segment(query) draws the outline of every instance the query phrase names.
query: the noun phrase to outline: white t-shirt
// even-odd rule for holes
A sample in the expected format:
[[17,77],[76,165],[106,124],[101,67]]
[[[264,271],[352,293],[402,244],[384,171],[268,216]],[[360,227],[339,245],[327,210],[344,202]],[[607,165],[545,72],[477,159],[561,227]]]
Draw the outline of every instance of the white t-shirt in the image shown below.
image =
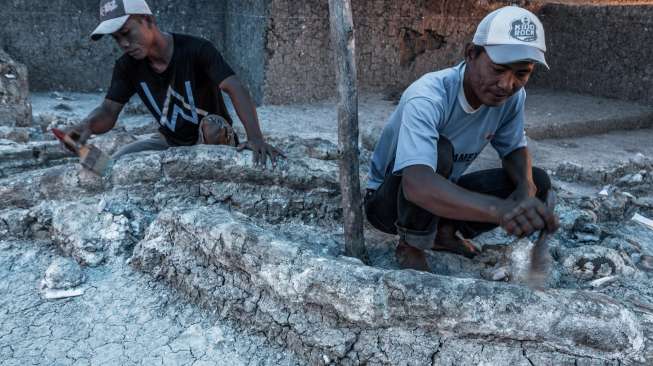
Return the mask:
[[426,165],[437,171],[437,145],[439,137],[443,136],[450,140],[454,148],[454,166],[450,180],[456,182],[489,142],[502,158],[519,148],[527,146],[527,142],[524,129],[524,106],[526,94],[523,88],[501,105],[496,107],[482,106],[476,110],[472,109],[465,97],[462,86],[465,67],[464,62],[454,67],[427,74],[412,84],[404,93],[396,109],[390,117],[375,148],[371,163],[368,184],[368,188],[377,190],[388,173],[400,174],[404,168],[414,165]]

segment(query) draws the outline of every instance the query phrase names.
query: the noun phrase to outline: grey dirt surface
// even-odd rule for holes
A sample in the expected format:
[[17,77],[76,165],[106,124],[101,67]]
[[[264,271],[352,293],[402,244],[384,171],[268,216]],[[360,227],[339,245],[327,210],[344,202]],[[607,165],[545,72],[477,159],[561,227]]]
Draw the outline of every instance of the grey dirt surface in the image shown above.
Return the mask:
[[210,311],[200,311],[197,306],[180,300],[178,294],[147,276],[139,274],[123,264],[118,263],[110,267],[85,268],[88,279],[83,296],[52,301],[43,299],[37,288],[49,264],[63,255],[56,246],[40,241],[0,241],[0,364],[4,366],[47,365],[242,365],[300,365],[299,361],[279,347],[270,344],[264,337],[243,331],[224,321],[218,321]]
[[[526,128],[528,136],[536,140],[549,139],[570,138],[601,134],[617,130],[629,130],[653,127],[653,107],[625,101],[543,89],[529,89],[526,105]],[[336,110],[334,101],[325,101],[308,104],[280,105],[261,106],[258,110],[263,130],[269,132],[271,136],[286,136],[290,135],[306,138],[322,138],[337,143]],[[72,120],[79,120],[102,102],[103,95],[90,93],[33,93],[31,98],[35,116],[64,116]],[[367,94],[360,96],[359,116],[362,142],[370,150],[380,134],[381,130],[396,105],[392,98],[379,94]],[[152,120],[138,99],[134,97],[121,116],[121,121],[118,126],[131,130],[143,129],[148,124],[152,124]],[[235,126],[243,133],[242,126]]]
[[[400,270],[393,254],[396,238],[367,227],[366,236],[371,266],[343,255],[334,103],[259,108],[264,133],[289,156],[274,170],[254,167],[249,152],[238,153],[230,147],[198,146],[129,155],[113,163],[104,178],[84,171],[58,148],[46,128],[77,122],[103,97],[99,94],[34,94],[35,127],[29,128],[30,142],[1,140],[0,150],[0,363],[9,365],[254,364],[260,365],[329,364],[356,365],[649,365],[653,359],[653,231],[629,219],[636,213],[653,218],[653,149],[645,143],[653,134],[651,130],[619,131],[577,138],[530,140],[536,163],[551,172],[560,200],[561,229],[549,242],[553,262],[546,291],[533,290],[523,284],[532,241],[508,238],[498,229],[474,239],[482,254],[473,259],[440,252],[428,252],[432,273]],[[132,104],[114,131],[91,140],[108,152],[155,131],[151,118]],[[361,98],[361,127],[369,132],[393,110],[393,103],[373,94]],[[478,160],[474,170],[497,165],[496,158],[490,150]],[[364,132],[361,171],[364,179],[371,151]],[[49,289],[62,300],[45,300]]]

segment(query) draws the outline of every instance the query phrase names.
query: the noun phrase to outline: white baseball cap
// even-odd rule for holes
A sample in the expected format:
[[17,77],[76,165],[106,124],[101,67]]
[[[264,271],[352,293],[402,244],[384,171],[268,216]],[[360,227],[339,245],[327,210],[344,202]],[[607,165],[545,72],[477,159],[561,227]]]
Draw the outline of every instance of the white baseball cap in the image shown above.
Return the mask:
[[507,64],[526,61],[536,62],[549,68],[545,58],[546,49],[544,28],[540,20],[532,12],[517,6],[507,6],[498,9],[487,15],[479,24],[473,39],[473,44],[484,47],[490,59],[496,64]]
[[100,5],[100,23],[91,35],[91,39],[95,41],[100,39],[104,35],[114,33],[121,29],[128,19],[130,15],[153,15],[148,5],[145,0],[101,0]]

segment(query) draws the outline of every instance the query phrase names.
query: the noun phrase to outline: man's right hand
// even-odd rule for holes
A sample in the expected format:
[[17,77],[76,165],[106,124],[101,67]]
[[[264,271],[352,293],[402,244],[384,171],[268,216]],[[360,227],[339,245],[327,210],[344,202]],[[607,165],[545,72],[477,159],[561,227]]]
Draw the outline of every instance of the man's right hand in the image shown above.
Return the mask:
[[87,123],[83,122],[82,123],[70,127],[64,130],[67,135],[72,139],[77,142],[81,145],[85,144],[92,134],[92,132]]
[[125,105],[108,99],[105,99],[102,104],[93,110],[81,123],[64,129],[64,133],[79,144],[84,145],[92,134],[102,134],[107,132],[112,129],[115,125],[119,115]]
[[[87,123],[83,122],[81,123],[64,129],[64,131],[68,137],[75,141],[80,145],[84,145],[93,133]],[[62,144],[65,148],[73,152],[72,148],[63,143]]]
[[500,213],[500,225],[509,234],[522,238],[530,235],[537,231],[545,229],[549,232],[553,233],[559,228],[559,221],[553,210],[548,208],[543,202],[534,197],[530,197],[518,202],[506,200],[506,206]]

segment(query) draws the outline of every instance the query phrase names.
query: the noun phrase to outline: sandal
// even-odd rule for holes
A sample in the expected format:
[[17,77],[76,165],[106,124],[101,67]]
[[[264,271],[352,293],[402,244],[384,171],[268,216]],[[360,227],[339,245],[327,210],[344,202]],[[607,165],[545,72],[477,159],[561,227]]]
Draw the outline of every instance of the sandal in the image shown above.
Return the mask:
[[456,238],[452,240],[448,240],[444,242],[438,242],[437,239],[432,248],[433,251],[439,251],[448,252],[464,256],[468,258],[472,258],[480,253],[474,244],[469,240],[456,237]]

